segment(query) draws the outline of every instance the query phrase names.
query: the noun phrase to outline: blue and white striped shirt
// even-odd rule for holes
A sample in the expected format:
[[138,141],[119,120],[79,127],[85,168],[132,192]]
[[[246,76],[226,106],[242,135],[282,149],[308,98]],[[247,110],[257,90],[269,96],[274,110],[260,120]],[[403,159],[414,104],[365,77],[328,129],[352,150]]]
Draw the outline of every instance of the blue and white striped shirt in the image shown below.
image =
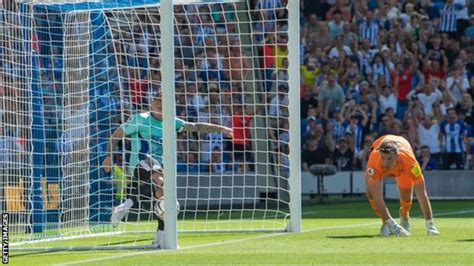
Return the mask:
[[355,151],[353,152],[357,153],[361,151],[362,149],[362,143],[363,131],[363,127],[362,123],[358,122],[355,128],[354,133],[350,127],[350,124],[347,125],[346,129],[346,133],[349,133],[355,135]]
[[439,31],[444,32],[453,32],[457,31],[457,25],[456,27],[457,19],[457,15],[459,8],[459,6],[454,4],[444,4],[444,5],[440,10],[440,18]]
[[344,123],[345,122],[339,122],[334,119],[330,119],[330,123],[332,124],[333,128],[332,130],[333,134],[333,138],[336,143],[341,137],[343,137],[346,130]]
[[385,76],[386,84],[386,85],[390,85],[390,72],[388,68],[385,63],[374,63],[372,67],[372,73],[374,82],[375,81],[377,81],[379,76]]
[[255,8],[258,9],[273,9],[284,6],[283,5],[282,0],[258,0],[258,1]]
[[359,28],[359,32],[360,40],[368,39],[372,48],[376,47],[377,45],[377,38],[379,27],[378,21],[376,20],[368,21],[364,20],[360,22]]
[[465,133],[465,125],[463,121],[459,120],[452,124],[451,124],[446,120],[441,123],[440,128],[441,132],[444,136],[445,152],[452,153],[460,153],[464,151],[463,137]]

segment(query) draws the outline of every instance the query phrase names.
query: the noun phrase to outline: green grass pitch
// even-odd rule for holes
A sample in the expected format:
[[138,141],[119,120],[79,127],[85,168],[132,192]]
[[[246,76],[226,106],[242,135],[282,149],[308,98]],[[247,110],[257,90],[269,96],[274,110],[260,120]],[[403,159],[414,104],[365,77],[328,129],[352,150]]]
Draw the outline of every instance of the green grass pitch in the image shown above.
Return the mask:
[[[426,237],[424,220],[420,218],[420,210],[416,203],[412,209],[412,238],[378,237],[380,222],[371,211],[367,202],[359,200],[333,200],[322,205],[305,202],[303,209],[302,233],[224,233],[202,234],[181,234],[178,239],[180,248],[175,251],[98,251],[76,252],[26,253],[10,253],[10,265],[129,265],[212,264],[216,265],[231,264],[266,264],[270,265],[311,264],[343,264],[450,265],[474,265],[474,201],[432,201],[436,224],[441,233],[438,237]],[[398,202],[388,202],[392,214],[398,213]],[[150,242],[153,236],[144,236],[143,241]]]

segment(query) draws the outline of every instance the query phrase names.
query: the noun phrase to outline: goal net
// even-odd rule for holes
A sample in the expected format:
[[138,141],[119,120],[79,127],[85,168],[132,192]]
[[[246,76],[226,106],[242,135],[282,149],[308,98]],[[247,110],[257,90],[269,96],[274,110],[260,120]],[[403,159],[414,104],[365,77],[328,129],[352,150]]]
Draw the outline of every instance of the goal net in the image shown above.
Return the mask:
[[[290,59],[288,54],[298,57],[298,46],[289,45],[290,37],[297,38],[299,34],[289,31],[288,8],[284,1],[205,1],[191,0],[173,1],[174,30],[163,29],[159,0],[36,1],[2,1],[0,25],[1,73],[1,179],[0,200],[2,211],[9,213],[11,246],[15,249],[25,250],[38,248],[52,250],[142,248],[151,247],[157,228],[155,186],[150,177],[136,176],[147,169],[141,163],[149,155],[166,167],[175,167],[174,177],[179,211],[176,224],[178,232],[286,231],[292,220],[294,230],[299,227],[300,211],[295,204],[301,200],[297,189],[300,177],[299,170],[299,162],[290,160],[290,134],[293,134],[291,152],[299,153],[299,122],[290,110],[300,112],[297,104],[291,110],[289,91],[298,89],[298,59]],[[174,69],[174,88],[175,114],[164,112],[161,118],[156,114],[155,98],[169,88],[164,86],[163,68]],[[176,123],[175,165],[166,164],[162,156],[163,144],[161,119]],[[233,138],[199,125],[204,123],[225,126],[234,129]],[[133,203],[117,223],[111,222],[111,214],[131,199]],[[173,52],[165,55],[161,36],[171,33],[174,40]],[[182,128],[181,121],[199,126]],[[166,56],[175,65],[162,65]]]

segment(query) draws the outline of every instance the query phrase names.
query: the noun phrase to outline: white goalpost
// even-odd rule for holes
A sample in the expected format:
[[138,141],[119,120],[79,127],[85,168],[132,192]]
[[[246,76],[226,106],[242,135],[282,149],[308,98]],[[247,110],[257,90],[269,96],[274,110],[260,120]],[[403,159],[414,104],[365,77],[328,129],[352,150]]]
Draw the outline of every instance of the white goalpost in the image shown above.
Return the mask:
[[[150,176],[143,178],[144,169],[139,162],[151,157],[163,165],[165,222],[164,249],[177,249],[179,234],[223,232],[299,232],[301,228],[301,192],[299,64],[299,1],[275,1],[270,7],[257,0],[67,0],[20,0],[4,3],[0,9],[0,51],[1,139],[0,203],[3,211],[10,214],[10,243],[12,251],[100,250],[156,248],[157,217],[155,211],[157,189]],[[184,132],[180,122],[224,126],[234,129],[233,139],[215,130],[197,128]],[[118,221],[111,220],[111,215],[130,201],[130,205]],[[162,119],[156,115],[155,95],[160,95]],[[117,130],[123,133],[115,139]],[[178,216],[165,214],[177,212]]]

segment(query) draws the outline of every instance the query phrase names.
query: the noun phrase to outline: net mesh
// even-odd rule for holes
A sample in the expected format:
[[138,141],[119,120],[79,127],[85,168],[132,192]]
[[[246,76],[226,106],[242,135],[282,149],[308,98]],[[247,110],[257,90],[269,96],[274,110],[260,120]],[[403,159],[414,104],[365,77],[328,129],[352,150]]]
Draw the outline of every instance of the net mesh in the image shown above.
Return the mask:
[[[161,85],[161,68],[160,57],[160,14],[158,1],[121,1],[117,0],[69,4],[15,3],[2,9],[1,33],[2,65],[2,146],[2,208],[13,214],[13,242],[37,247],[102,245],[115,246],[127,243],[137,246],[149,242],[156,229],[154,189],[150,178],[138,181],[136,162],[148,153],[169,168],[157,153],[162,143],[152,112],[152,96],[164,89]],[[251,230],[284,230],[289,212],[288,109],[287,8],[277,0],[273,6],[234,1],[228,3],[180,4],[174,5],[174,55],[176,116],[184,121],[200,124],[205,123],[226,126],[234,130],[234,138],[229,138],[220,132],[197,131],[177,133],[177,197],[180,204],[178,231]],[[133,206],[117,227],[110,225],[111,212],[130,198],[134,200]],[[123,128],[127,135],[116,140],[118,150],[112,154],[107,149],[111,136],[118,128]],[[108,155],[112,158],[111,172],[105,171],[101,164]],[[40,239],[63,240],[41,244],[33,241]],[[137,232],[146,233],[148,238],[141,238]]]

